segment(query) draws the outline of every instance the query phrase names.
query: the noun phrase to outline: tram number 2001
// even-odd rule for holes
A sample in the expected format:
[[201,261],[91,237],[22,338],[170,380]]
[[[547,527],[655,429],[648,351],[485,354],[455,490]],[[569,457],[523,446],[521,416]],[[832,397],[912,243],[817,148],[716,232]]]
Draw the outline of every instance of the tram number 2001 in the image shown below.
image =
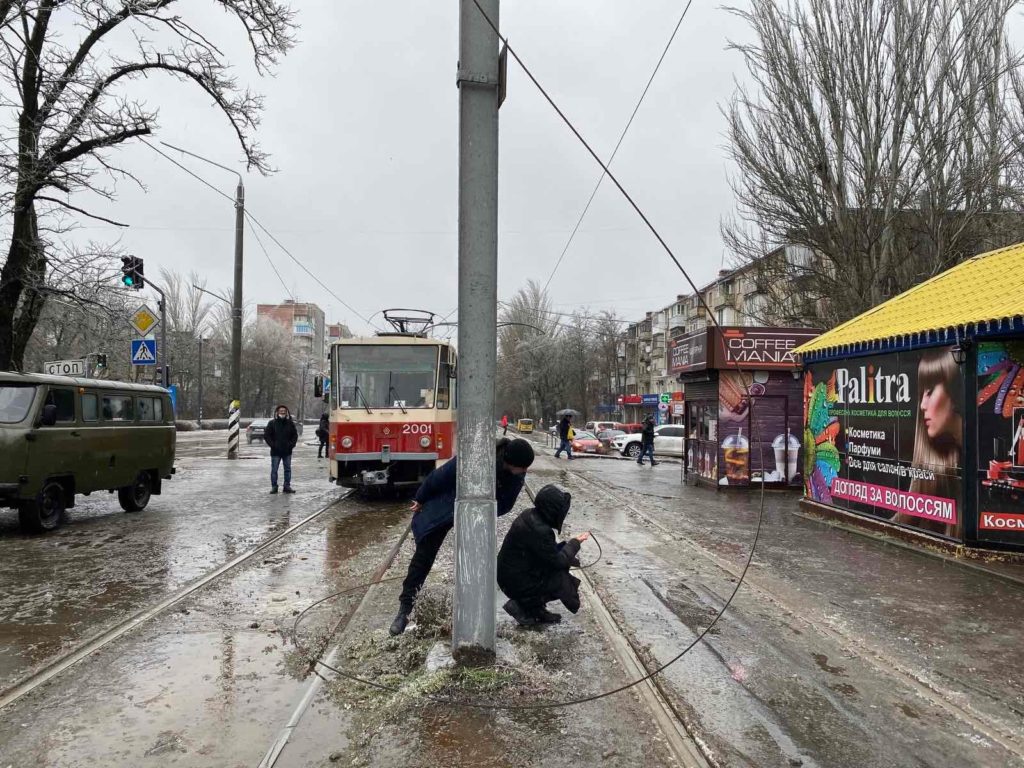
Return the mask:
[[404,424],[402,432],[404,434],[418,434],[427,435],[432,434],[432,424]]

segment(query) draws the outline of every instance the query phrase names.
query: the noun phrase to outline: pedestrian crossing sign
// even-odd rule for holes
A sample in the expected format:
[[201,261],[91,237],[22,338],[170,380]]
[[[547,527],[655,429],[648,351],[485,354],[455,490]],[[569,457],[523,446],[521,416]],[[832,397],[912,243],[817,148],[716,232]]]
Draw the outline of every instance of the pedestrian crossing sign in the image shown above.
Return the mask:
[[156,365],[156,360],[157,344],[155,339],[136,339],[131,341],[131,364],[143,366],[148,365]]

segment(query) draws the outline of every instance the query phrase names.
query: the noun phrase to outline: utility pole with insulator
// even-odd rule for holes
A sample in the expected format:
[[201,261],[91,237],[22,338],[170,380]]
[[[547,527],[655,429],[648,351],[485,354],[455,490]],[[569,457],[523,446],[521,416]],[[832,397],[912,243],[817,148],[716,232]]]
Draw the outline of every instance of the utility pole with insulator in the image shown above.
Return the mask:
[[497,25],[500,0],[460,0],[459,58],[457,80],[459,91],[458,297],[459,395],[457,497],[455,519],[455,580],[452,651],[456,659],[468,661],[492,659],[495,647],[496,563],[495,435],[493,420],[497,333],[497,239],[499,60],[498,39],[480,9]]

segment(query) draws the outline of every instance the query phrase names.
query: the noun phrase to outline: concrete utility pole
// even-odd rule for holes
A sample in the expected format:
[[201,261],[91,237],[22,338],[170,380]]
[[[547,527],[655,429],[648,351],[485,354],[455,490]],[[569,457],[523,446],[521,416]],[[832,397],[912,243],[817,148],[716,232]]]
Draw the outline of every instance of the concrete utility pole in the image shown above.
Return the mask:
[[161,142],[165,146],[232,173],[238,177],[235,200],[234,286],[232,300],[232,336],[231,340],[232,358],[230,392],[228,443],[228,459],[238,459],[240,433],[242,342],[243,244],[245,209],[244,205],[245,201],[244,187],[241,175],[233,169],[197,154],[165,142]]
[[229,434],[228,459],[237,459],[240,439],[240,431],[242,343],[243,244],[245,208],[244,188],[240,177],[236,190],[235,208],[236,212],[235,231],[233,304],[232,309],[232,327],[231,412],[229,416]]
[[[493,655],[495,644],[496,560],[495,431],[493,422],[497,332],[497,232],[499,65],[498,38],[472,0],[460,0],[460,34],[457,85],[459,89],[459,216],[458,233],[459,267],[458,311],[459,371],[458,467],[455,524],[455,582],[452,651],[456,659]],[[499,15],[499,0],[478,0],[482,9],[497,26]]]

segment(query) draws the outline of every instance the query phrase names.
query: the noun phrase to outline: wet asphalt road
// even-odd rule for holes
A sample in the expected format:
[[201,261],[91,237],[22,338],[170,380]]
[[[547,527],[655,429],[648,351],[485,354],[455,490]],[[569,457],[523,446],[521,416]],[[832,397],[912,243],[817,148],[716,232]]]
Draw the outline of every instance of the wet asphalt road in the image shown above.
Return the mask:
[[200,433],[179,439],[177,473],[142,513],[124,514],[113,495],[104,493],[79,498],[63,527],[48,535],[22,534],[14,510],[0,510],[0,641],[0,691],[69,648],[173,592],[342,495],[326,478],[326,462],[317,462],[315,448],[301,444],[296,455],[295,496],[269,496],[269,450],[260,445],[242,446],[242,460],[226,460],[222,433]]
[[[973,569],[795,516],[796,495],[770,492],[765,497],[762,535],[745,585],[710,635],[662,675],[663,690],[715,764],[733,766],[1024,766],[1024,686],[1017,661],[1024,587]],[[0,768],[9,765],[255,765],[303,694],[302,670],[289,670],[284,636],[296,612],[327,592],[360,582],[400,535],[408,519],[403,504],[346,500],[279,544],[7,708],[0,720]],[[338,498],[311,446],[302,446],[296,458],[296,496],[269,496],[265,448],[243,449],[253,459],[223,460],[220,436],[203,434],[181,440],[177,475],[142,514],[125,515],[110,496],[81,500],[65,526],[50,536],[22,536],[12,513],[0,512],[0,689],[8,686],[67,649],[153,603]],[[736,584],[760,513],[760,494],[723,493],[681,486],[679,463],[640,468],[632,462],[598,459],[564,462],[541,456],[530,473],[532,487],[555,481],[571,489],[574,501],[565,534],[593,529],[604,547],[601,565],[590,572],[599,592],[640,653],[654,665],[671,659],[713,619]],[[330,612],[317,616],[308,631],[331,622]]]
[[[1017,662],[1024,597],[1022,586],[966,566],[860,536],[794,515],[798,496],[788,493],[766,493],[762,534],[745,587],[705,641],[667,671],[664,679],[690,726],[727,765],[915,766],[1021,765],[1024,751],[1024,680]],[[584,459],[569,463],[543,459],[533,471],[567,485],[574,493],[573,527],[592,527],[602,539],[606,564],[594,574],[598,584],[652,659],[664,664],[710,622],[734,588],[754,534],[760,507],[760,493],[724,493],[681,485],[679,464],[640,468],[633,462]]]

